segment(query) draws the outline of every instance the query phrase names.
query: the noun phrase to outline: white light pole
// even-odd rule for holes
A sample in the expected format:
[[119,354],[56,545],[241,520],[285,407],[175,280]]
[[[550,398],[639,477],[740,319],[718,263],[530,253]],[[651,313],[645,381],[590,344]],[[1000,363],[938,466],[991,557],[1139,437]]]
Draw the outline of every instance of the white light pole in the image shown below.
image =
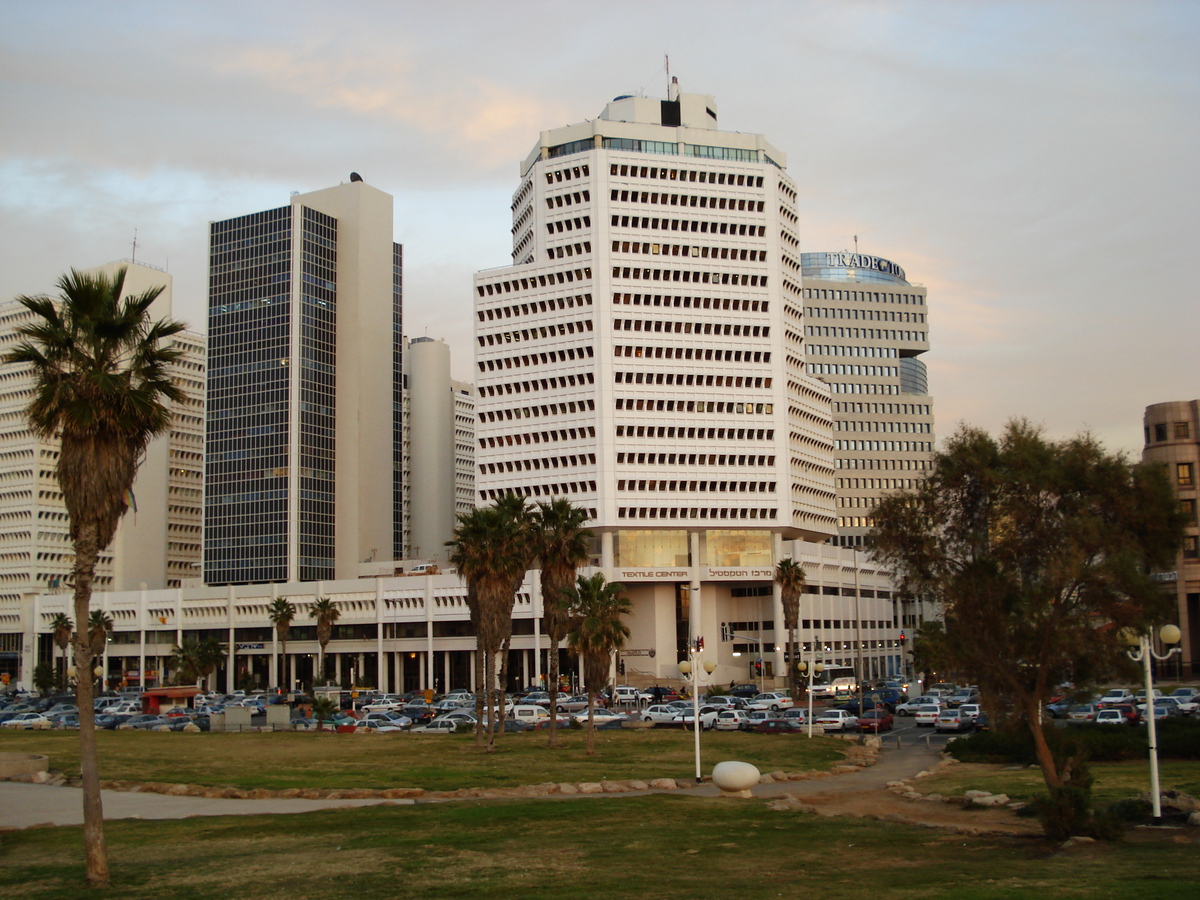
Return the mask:
[[691,684],[693,704],[693,719],[695,770],[696,784],[702,783],[700,751],[700,737],[701,725],[699,706],[700,668],[709,676],[716,669],[716,663],[710,660],[700,661],[700,654],[703,650],[703,638],[698,636],[689,648],[689,658],[678,662],[679,671]]
[[814,676],[824,671],[824,664],[816,660],[817,647],[819,643],[819,639],[815,635],[811,649],[813,659],[811,663],[803,661],[797,663],[797,668],[800,674],[807,675],[807,697],[808,701],[807,722],[807,735],[810,739],[813,735],[813,686]]
[[[1151,658],[1164,661],[1180,651],[1180,647],[1173,647],[1165,653],[1160,655],[1153,650],[1149,631],[1139,635],[1127,632],[1128,643],[1137,647],[1126,652],[1133,661],[1143,663],[1149,749],[1152,812],[1154,824],[1161,824],[1162,819],[1158,764],[1156,724],[1155,719],[1153,680],[1151,665]],[[1181,631],[1176,625],[1168,624],[1160,629],[1159,636],[1164,644],[1177,644],[1181,638]]]

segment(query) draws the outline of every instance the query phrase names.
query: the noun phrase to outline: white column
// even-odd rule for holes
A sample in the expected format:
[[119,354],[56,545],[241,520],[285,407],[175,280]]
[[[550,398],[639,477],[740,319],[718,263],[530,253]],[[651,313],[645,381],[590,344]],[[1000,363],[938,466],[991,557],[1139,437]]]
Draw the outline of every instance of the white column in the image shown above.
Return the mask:
[[147,582],[140,582],[139,589],[138,624],[139,632],[139,681],[142,691],[146,689],[145,643],[146,615],[146,596]]
[[444,692],[449,690],[453,687],[450,683],[451,673],[451,667],[450,652],[446,651],[443,655],[443,679],[442,684]]
[[384,652],[383,640],[384,622],[383,612],[385,604],[381,577],[377,577],[375,602],[376,608],[376,628],[377,632],[376,647],[378,682],[377,688],[385,693],[390,691],[388,673]]
[[701,557],[700,532],[693,531],[689,535],[691,560],[689,594],[689,644],[694,645],[695,639],[702,634],[702,623],[701,614],[702,610],[701,583],[699,574],[702,563]]
[[[269,674],[267,684],[268,688],[272,686],[272,682],[278,680],[284,683],[274,685],[283,690],[287,690],[286,673],[280,674],[279,657],[279,647],[278,630],[272,622],[272,643]],[[271,598],[272,602],[278,598],[278,591],[277,584],[272,583],[271,588]]]
[[435,603],[432,585],[432,579],[426,577],[424,602],[426,627],[426,654],[425,665],[422,675],[422,690],[428,690],[433,689],[435,680],[434,671],[433,613]]

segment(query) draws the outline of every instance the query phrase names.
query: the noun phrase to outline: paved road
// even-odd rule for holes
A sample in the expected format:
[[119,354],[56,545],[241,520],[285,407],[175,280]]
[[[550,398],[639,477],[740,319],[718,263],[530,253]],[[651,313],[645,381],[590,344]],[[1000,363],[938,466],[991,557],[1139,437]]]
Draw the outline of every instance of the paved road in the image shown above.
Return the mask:
[[[333,808],[366,806],[384,803],[409,803],[413,801],[268,799],[259,800],[214,799],[102,790],[102,800],[106,819],[174,819],[198,816],[278,814],[300,813]],[[855,792],[884,788],[887,782],[909,777],[935,764],[942,741],[934,741],[932,748],[902,732],[903,747],[895,749],[893,738],[885,737],[885,748],[875,765],[849,774],[798,782],[758,785],[753,790],[754,796],[769,797],[786,793],[796,796],[833,792]],[[0,781],[0,829],[23,828],[41,824],[60,825],[82,825],[81,789]],[[716,796],[720,791],[708,783],[687,792],[697,796]],[[631,792],[623,795],[604,794],[579,796],[611,797],[652,792]]]

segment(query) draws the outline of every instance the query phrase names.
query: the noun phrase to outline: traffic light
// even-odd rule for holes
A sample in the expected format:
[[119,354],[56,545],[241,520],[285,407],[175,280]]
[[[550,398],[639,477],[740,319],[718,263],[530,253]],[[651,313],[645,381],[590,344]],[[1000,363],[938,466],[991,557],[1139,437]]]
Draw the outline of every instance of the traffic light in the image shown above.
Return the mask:
[[759,659],[754,662],[754,672],[756,676],[760,676],[762,673],[763,666],[761,658]]
[[900,643],[902,647],[906,644],[906,636],[904,631],[901,631],[899,638]]
[[721,640],[724,642],[730,641],[732,638],[731,630],[726,622],[721,622]]
[[623,660],[618,663],[618,672],[621,676],[625,676],[625,663]]

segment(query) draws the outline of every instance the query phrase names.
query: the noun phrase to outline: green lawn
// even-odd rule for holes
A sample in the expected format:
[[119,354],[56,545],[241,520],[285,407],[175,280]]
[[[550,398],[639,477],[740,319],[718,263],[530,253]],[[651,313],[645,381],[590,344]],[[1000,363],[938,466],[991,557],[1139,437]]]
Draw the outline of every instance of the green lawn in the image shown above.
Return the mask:
[[[1040,768],[1034,767],[1013,768],[999,765],[961,764],[944,769],[936,775],[912,781],[913,788],[923,793],[940,793],[948,796],[959,795],[970,789],[985,790],[995,793],[1004,793],[1016,800],[1026,800],[1035,794],[1047,792]],[[1149,790],[1149,760],[1125,762],[1093,762],[1088,764],[1094,779],[1092,795],[1094,805],[1102,806]],[[1180,790],[1194,797],[1200,797],[1200,761],[1165,760],[1160,762],[1160,784],[1162,788]]]
[[[597,732],[595,756],[585,755],[585,734],[577,729],[559,733],[560,748],[548,750],[546,732],[507,733],[498,740],[498,751],[487,755],[474,749],[472,735],[265,733],[227,734],[102,731],[98,733],[101,775],[104,779],[173,782],[240,787],[244,789],[421,787],[430,790],[451,790],[462,787],[507,787],[533,783],[694,777],[693,735],[678,730],[634,729]],[[841,758],[847,744],[837,738],[709,732],[702,735],[702,760],[705,773],[724,758],[751,762],[763,771],[825,769]],[[78,771],[78,734],[74,732],[4,732],[0,732],[0,752],[35,752],[49,755],[51,767],[69,773]]]
[[[1060,851],[1037,840],[970,837],[871,821],[830,819],[768,809],[764,802],[709,799],[681,794],[553,801],[470,802],[342,810],[300,815],[206,818],[161,822],[115,821],[106,827],[114,885],[103,897],[205,900],[273,898],[497,898],[597,900],[804,898],[886,897],[991,900],[1026,898],[1194,898],[1197,840],[1147,832],[1116,845],[1088,845]],[[4,834],[0,846],[0,895],[9,898],[81,898],[98,896],[83,887],[79,828],[47,828]]]

